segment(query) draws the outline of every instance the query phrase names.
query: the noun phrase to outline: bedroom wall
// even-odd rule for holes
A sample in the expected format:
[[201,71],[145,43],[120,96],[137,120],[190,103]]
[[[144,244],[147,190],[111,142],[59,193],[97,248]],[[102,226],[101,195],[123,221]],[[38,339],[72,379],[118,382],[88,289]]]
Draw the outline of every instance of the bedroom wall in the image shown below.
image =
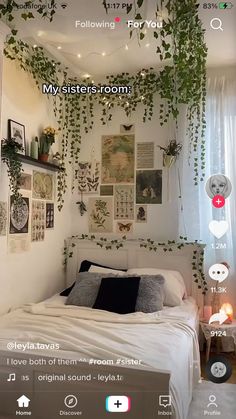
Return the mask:
[[[158,116],[155,118],[155,111],[158,115],[159,109],[158,101],[154,109],[154,115],[152,121],[142,122],[143,116],[142,107],[136,111],[134,117],[127,118],[123,110],[113,111],[113,120],[104,126],[100,124],[101,110],[94,109],[96,117],[93,131],[83,137],[81,151],[81,161],[91,160],[91,150],[94,146],[96,160],[101,161],[101,135],[120,134],[120,124],[135,124],[135,142],[154,141],[154,169],[163,169],[163,185],[162,204],[152,204],[148,205],[148,214],[147,223],[134,223],[134,231],[132,237],[151,237],[160,240],[165,240],[176,239],[178,236],[178,195],[177,166],[172,167],[169,171],[169,182],[168,179],[168,169],[162,167],[162,153],[156,145],[166,145],[169,140],[173,138],[173,131],[171,127],[167,125],[163,127],[160,126]],[[86,212],[81,218],[76,202],[80,200],[80,196],[76,193],[73,194],[72,219],[72,226],[73,234],[88,233],[88,216]],[[84,201],[87,205],[89,196],[100,196],[92,194],[88,195],[84,194]],[[115,232],[116,221],[113,224],[113,231]]]
[[[9,253],[8,249],[7,236],[0,236],[0,314],[1,314],[20,304],[30,302],[36,302],[51,295],[63,287],[64,283],[63,259],[62,255],[64,242],[64,238],[71,234],[71,207],[71,199],[70,192],[67,192],[64,209],[59,214],[55,207],[55,229],[46,231],[45,240],[41,242],[31,243],[30,250],[22,253],[14,254]],[[16,67],[15,63],[4,59],[3,72],[2,120],[2,133],[3,137],[7,137],[7,121],[9,118],[17,121],[25,125],[26,129],[26,139],[29,143],[33,136],[37,135],[42,128],[48,125],[55,126],[53,111],[47,98],[42,95],[38,90],[32,78],[23,71]],[[5,164],[2,164],[0,175],[0,201],[8,201],[9,196],[8,185],[8,179]],[[25,173],[31,173],[35,167],[23,164]],[[54,144],[54,152],[57,150]],[[70,185],[70,177],[68,179]]]

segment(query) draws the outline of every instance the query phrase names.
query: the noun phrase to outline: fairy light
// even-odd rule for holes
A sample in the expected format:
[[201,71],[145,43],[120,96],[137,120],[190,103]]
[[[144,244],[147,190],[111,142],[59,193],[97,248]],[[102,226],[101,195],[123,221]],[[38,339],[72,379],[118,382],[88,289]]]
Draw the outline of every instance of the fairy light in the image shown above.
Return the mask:
[[125,50],[128,50],[129,48],[127,44],[125,46]]
[[105,57],[106,56],[106,52],[102,52],[102,56]]
[[63,48],[61,46],[57,46],[57,49],[60,50]]
[[77,54],[77,57],[80,58],[81,58],[81,54]]

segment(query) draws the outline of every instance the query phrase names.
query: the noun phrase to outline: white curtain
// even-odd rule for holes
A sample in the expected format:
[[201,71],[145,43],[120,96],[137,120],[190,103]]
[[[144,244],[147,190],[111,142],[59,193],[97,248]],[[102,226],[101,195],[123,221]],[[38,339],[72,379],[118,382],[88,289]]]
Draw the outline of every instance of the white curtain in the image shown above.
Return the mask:
[[[189,240],[197,240],[201,241],[207,245],[205,255],[205,264],[206,272],[212,264],[226,261],[230,266],[230,278],[231,282],[229,288],[234,294],[236,291],[235,264],[236,250],[236,207],[235,203],[236,191],[236,68],[228,68],[227,71],[223,70],[213,70],[208,73],[206,122],[207,120],[206,141],[206,179],[213,174],[220,173],[224,174],[230,179],[232,186],[232,191],[230,197],[226,199],[226,203],[223,208],[217,209],[212,206],[211,200],[207,195],[205,191],[205,182],[201,182],[195,187],[193,183],[193,167],[188,164],[189,144],[188,139],[185,134],[186,126],[177,134],[181,137],[184,144],[182,156],[180,163],[180,178],[181,188],[179,229],[181,235],[187,236]],[[226,235],[219,240],[215,238],[209,230],[209,223],[213,220],[226,220],[229,224],[229,229]],[[222,298],[222,300],[228,299],[228,295]],[[182,121],[186,118],[182,114]]]

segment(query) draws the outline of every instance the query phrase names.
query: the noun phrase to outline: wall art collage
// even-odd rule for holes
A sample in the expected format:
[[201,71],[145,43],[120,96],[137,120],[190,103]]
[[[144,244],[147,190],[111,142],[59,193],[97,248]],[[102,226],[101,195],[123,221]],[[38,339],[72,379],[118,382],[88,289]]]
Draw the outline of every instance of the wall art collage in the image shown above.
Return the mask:
[[[125,235],[132,234],[136,223],[148,223],[148,205],[155,204],[162,204],[162,170],[155,169],[154,160],[154,142],[139,142],[135,145],[135,128],[134,124],[124,125],[123,123],[120,127],[120,134],[112,135],[103,135],[101,141],[101,168],[99,162],[81,162],[79,166],[78,177],[78,187],[79,191],[89,194],[96,193],[100,195],[99,197],[88,197],[88,221],[90,233],[109,233],[114,232]],[[90,185],[94,182],[95,188]]]
[[22,200],[16,205],[10,195],[9,206],[7,202],[0,202],[0,236],[4,235],[8,237],[8,249],[10,253],[17,253],[29,250],[31,242],[40,242],[45,240],[45,230],[54,228],[54,184],[55,182],[54,175],[34,170],[32,174],[22,173],[20,181],[20,192],[22,196]]

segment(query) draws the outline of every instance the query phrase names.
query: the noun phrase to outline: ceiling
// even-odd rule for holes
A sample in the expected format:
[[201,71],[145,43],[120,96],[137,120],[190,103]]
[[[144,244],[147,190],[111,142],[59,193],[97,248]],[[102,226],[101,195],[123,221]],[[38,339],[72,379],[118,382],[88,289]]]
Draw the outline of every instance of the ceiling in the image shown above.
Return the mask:
[[[89,74],[95,81],[108,74],[115,74],[123,71],[134,72],[139,70],[143,67],[160,66],[160,62],[156,53],[156,41],[153,36],[153,29],[146,29],[147,33],[143,41],[139,45],[135,36],[130,39],[129,34],[130,30],[127,26],[128,17],[125,9],[111,10],[106,14],[101,0],[72,0],[63,2],[58,0],[56,14],[52,23],[38,18],[25,22],[21,19],[17,19],[16,26],[20,28],[20,36],[36,45],[42,45],[61,61],[70,66],[71,70],[82,77]],[[236,33],[236,5],[230,10],[206,10],[200,5],[200,15],[206,32],[205,37],[208,48],[208,54],[207,65],[210,67],[236,64],[236,49],[235,45]],[[155,0],[144,0],[142,15],[145,19],[150,20],[155,16]],[[84,22],[88,21],[104,23],[115,25],[115,29],[105,28],[99,28],[75,27],[75,21]],[[213,30],[210,26],[211,18],[221,17],[223,30]],[[120,2],[106,1],[112,5]],[[120,18],[119,22],[114,22],[115,18]],[[63,9],[62,4],[68,6]],[[126,0],[128,3],[132,0]],[[132,13],[129,18],[132,19]]]

